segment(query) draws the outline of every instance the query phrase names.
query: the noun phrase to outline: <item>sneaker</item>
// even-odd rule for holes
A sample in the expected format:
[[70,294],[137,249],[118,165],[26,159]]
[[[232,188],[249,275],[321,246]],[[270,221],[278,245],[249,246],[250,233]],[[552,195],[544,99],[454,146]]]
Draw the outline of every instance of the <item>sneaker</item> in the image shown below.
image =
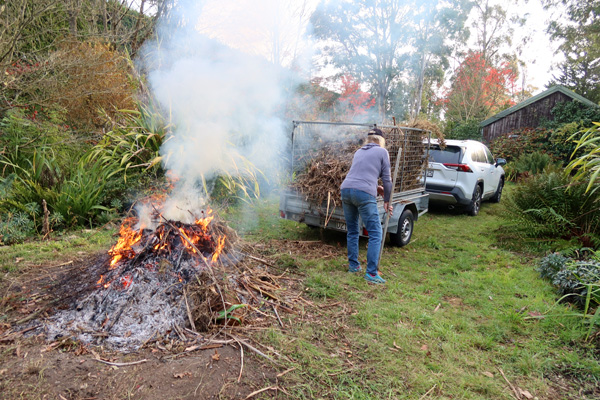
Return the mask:
[[379,274],[375,275],[372,275],[368,273],[366,273],[364,277],[366,281],[370,283],[381,284],[385,284],[386,282]]
[[360,266],[354,267],[349,266],[348,271],[348,272],[352,273],[356,273],[361,271],[361,267]]

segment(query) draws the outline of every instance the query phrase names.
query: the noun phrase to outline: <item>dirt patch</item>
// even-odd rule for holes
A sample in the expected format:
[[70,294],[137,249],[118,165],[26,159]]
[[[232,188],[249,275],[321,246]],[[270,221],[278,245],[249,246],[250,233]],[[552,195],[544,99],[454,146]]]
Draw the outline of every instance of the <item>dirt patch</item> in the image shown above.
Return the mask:
[[3,346],[2,367],[0,371],[0,399],[14,399],[18,398],[37,399],[146,399],[150,400],[177,399],[237,399],[244,398],[256,390],[277,385],[277,371],[270,365],[265,364],[255,356],[245,351],[243,369],[241,369],[241,351],[236,344],[221,347],[191,352],[176,358],[171,352],[155,349],[147,349],[126,355],[118,353],[103,353],[98,355],[115,363],[130,363],[147,360],[141,363],[125,366],[110,365],[97,361],[94,355],[81,348],[55,348],[48,351],[48,346],[40,337],[12,342]]

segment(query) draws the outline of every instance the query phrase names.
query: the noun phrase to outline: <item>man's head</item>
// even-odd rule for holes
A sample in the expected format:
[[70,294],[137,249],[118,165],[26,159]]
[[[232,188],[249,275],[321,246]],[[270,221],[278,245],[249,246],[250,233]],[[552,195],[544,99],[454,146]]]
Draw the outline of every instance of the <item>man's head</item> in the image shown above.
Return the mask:
[[373,128],[368,132],[367,139],[366,143],[374,143],[379,145],[380,147],[385,148],[385,138],[384,138],[382,130],[381,130],[377,128]]

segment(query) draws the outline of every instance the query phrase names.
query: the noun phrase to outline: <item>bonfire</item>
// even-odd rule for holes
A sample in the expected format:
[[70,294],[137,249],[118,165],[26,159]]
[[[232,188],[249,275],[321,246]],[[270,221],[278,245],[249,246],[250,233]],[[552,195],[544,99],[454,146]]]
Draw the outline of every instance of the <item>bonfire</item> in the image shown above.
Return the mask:
[[144,226],[138,217],[127,218],[120,227],[119,237],[98,269],[101,273],[92,292],[77,300],[75,305],[54,315],[47,326],[48,340],[54,340],[68,335],[85,343],[108,344],[121,349],[136,349],[154,338],[169,336],[185,339],[188,333],[208,332],[211,328],[244,324],[251,315],[249,309],[256,310],[265,304],[291,310],[275,294],[280,288],[274,279],[262,268],[251,268],[243,262],[243,257],[251,257],[236,249],[237,235],[208,208],[189,214],[193,222],[184,222],[166,219],[153,205],[152,226]]

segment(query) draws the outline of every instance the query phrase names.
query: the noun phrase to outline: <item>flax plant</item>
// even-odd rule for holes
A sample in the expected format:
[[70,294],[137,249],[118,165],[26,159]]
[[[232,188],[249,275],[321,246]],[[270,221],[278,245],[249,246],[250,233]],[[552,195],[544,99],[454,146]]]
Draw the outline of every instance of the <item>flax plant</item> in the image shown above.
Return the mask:
[[584,154],[572,160],[567,166],[566,172],[570,173],[574,173],[573,178],[575,182],[583,182],[587,181],[586,192],[590,191],[594,192],[599,189],[600,159],[600,123],[593,122],[594,126],[586,130],[580,138],[576,140],[574,139],[581,133],[579,132],[571,136],[569,140],[573,141],[576,145],[575,149],[572,154],[572,156],[583,150]]

